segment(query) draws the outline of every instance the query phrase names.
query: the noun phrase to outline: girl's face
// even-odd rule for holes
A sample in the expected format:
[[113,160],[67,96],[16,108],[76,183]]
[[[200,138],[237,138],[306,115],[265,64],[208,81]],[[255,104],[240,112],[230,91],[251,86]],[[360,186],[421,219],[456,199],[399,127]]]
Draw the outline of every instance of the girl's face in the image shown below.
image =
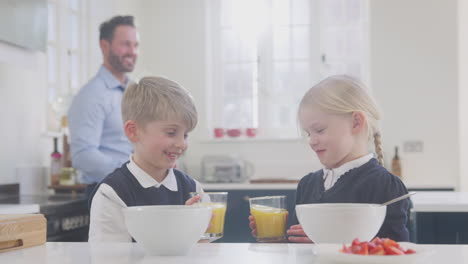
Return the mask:
[[151,121],[143,127],[136,127],[136,137],[133,141],[135,148],[134,158],[138,165],[148,173],[151,175],[154,173],[158,174],[161,172],[174,167],[178,158],[184,153],[187,148],[187,135],[188,131],[187,127],[183,122],[173,121]]
[[320,161],[325,167],[330,169],[339,167],[345,163],[357,159],[366,153],[361,153],[363,148],[359,146],[359,142],[357,133],[363,129],[357,129],[355,116],[354,113],[343,115],[328,114],[314,107],[304,107],[301,111],[299,116],[300,122],[303,128],[308,135],[309,139],[309,144],[312,149],[317,155]]

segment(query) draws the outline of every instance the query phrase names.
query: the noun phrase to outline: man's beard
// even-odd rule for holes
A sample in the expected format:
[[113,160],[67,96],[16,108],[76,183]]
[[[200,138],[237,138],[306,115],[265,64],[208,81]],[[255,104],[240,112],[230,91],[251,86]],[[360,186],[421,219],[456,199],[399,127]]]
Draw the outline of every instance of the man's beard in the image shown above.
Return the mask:
[[134,62],[131,66],[126,66],[123,62],[126,56],[125,55],[120,57],[111,51],[110,50],[109,57],[109,63],[114,69],[115,70],[119,72],[132,72],[134,68],[136,60],[136,58]]

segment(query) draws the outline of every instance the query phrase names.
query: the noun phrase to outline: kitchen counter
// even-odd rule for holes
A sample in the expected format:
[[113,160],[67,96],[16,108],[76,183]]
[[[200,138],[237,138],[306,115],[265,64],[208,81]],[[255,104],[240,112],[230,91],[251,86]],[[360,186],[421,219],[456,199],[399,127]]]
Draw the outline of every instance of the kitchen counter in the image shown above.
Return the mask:
[[[257,244],[239,243],[226,243],[197,244],[187,256],[170,256],[160,257],[147,255],[137,243],[104,243],[100,244],[80,243],[49,243],[43,245],[4,253],[0,253],[0,263],[13,263],[17,264],[28,263],[42,264],[83,263],[99,264],[104,263],[120,264],[133,263],[198,263],[203,264],[238,263],[312,263],[318,263],[314,253],[314,244],[273,244],[261,243]],[[465,263],[468,255],[468,245],[415,245],[419,250],[421,263]],[[319,252],[336,252],[343,245],[333,244],[320,245],[317,251],[320,259],[323,255]]]
[[208,191],[211,190],[296,190],[298,184],[292,183],[201,183],[203,189]]
[[15,204],[0,204],[0,214],[23,214],[38,213],[40,212],[40,208],[38,204],[25,204],[21,205]]
[[417,194],[411,197],[413,204],[412,212],[468,212],[468,192],[435,192],[429,191],[431,192],[417,192]]
[[86,197],[80,194],[76,195],[68,194],[44,195],[29,195],[10,194],[6,195],[0,195],[0,214],[39,213],[44,214],[47,220],[47,241],[87,241],[89,221],[88,204]]

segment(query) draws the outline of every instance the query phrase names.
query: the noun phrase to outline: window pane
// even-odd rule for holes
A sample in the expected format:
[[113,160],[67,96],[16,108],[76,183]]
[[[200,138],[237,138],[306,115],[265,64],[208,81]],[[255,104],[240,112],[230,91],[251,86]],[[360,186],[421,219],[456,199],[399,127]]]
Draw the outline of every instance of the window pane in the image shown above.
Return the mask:
[[274,64],[273,81],[273,87],[272,91],[274,96],[280,98],[282,101],[284,96],[291,96],[296,99],[300,98],[307,89],[311,87],[311,77],[310,66],[309,62],[278,62]]
[[273,0],[272,13],[272,19],[273,25],[289,25],[290,23],[290,3],[289,1],[281,0]]
[[[221,0],[220,6],[221,10],[221,14],[220,17],[221,21],[221,26],[224,28],[232,27],[233,23],[233,14],[232,1],[230,0]],[[213,0],[215,1],[217,0]]]
[[79,58],[77,54],[76,53],[72,53],[70,57],[70,63],[69,67],[70,71],[70,75],[71,91],[77,91],[79,87],[79,77],[80,73],[79,66]]
[[305,27],[301,26],[300,27],[296,27],[292,28],[292,32],[293,56],[294,59],[308,59],[309,57],[309,50],[311,49],[311,45],[309,37],[309,27]]
[[320,4],[321,4],[322,13],[324,17],[325,21],[326,24],[330,26],[342,24],[343,22],[343,1],[341,0],[321,0]]
[[79,0],[69,0],[69,5],[70,9],[75,10],[73,11],[78,11],[79,9]]
[[48,45],[47,54],[48,77],[48,82],[51,83],[56,83],[57,81],[57,51],[55,47],[55,46]]
[[79,46],[79,25],[78,16],[77,16],[73,14],[69,14],[69,21],[70,29],[68,30],[69,38],[69,47],[73,50],[77,49]]
[[233,62],[237,63],[242,62],[249,62],[256,61],[257,56],[256,53],[256,43],[251,41],[250,42],[245,39],[241,38],[238,33],[232,30],[223,30],[222,34],[223,52],[223,62]]
[[293,16],[292,24],[301,25],[305,25],[310,23],[310,0],[293,0],[295,1],[291,1],[292,5],[292,18]]
[[49,42],[53,42],[56,41],[56,31],[57,27],[56,16],[56,8],[55,4],[52,3],[48,3],[48,40]]
[[346,8],[345,12],[347,15],[347,23],[356,23],[360,21],[361,19],[361,2],[364,0],[348,0],[346,1],[345,2]]
[[247,64],[236,64],[226,65],[223,74],[224,99],[223,122],[224,127],[233,128],[238,128],[253,127],[254,123],[254,115],[256,112],[254,101],[257,98],[253,91],[256,91],[256,64],[252,63]]
[[276,60],[283,59],[283,60],[288,59],[291,57],[291,52],[290,39],[291,31],[290,27],[275,27],[274,29],[273,44],[274,59]]
[[49,85],[48,90],[48,103],[53,103],[55,101],[56,95],[56,87],[53,85]]

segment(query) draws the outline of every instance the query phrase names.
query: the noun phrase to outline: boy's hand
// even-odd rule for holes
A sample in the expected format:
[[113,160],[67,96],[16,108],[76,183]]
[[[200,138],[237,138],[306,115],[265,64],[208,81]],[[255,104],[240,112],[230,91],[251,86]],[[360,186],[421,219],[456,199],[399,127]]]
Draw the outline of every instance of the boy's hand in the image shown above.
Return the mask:
[[193,205],[193,204],[198,202],[199,200],[200,202],[201,196],[202,195],[195,195],[195,196],[189,199],[185,202],[185,205]]
[[299,225],[295,225],[291,226],[289,230],[287,230],[288,239],[290,242],[299,243],[313,243],[307,236],[302,228],[302,226],[298,224]]

